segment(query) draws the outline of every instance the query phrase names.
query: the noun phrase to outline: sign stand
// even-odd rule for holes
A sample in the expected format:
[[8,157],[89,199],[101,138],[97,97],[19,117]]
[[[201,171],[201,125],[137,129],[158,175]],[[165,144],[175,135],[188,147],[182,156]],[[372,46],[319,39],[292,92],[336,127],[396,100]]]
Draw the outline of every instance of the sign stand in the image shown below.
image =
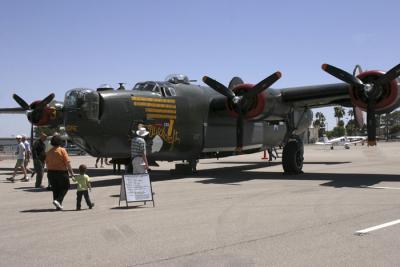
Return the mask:
[[128,208],[128,202],[144,202],[145,206],[147,201],[152,201],[154,208],[155,204],[153,197],[153,193],[152,186],[148,173],[145,174],[130,174],[122,176],[120,192],[119,205],[120,207],[121,201],[125,201]]

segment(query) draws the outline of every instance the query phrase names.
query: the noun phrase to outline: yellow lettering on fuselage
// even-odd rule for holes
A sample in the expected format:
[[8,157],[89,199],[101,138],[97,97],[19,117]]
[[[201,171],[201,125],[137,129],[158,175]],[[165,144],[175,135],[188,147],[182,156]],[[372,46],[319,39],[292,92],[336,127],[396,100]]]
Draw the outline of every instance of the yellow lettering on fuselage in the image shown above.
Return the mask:
[[165,108],[176,109],[176,105],[168,104],[155,103],[149,102],[134,102],[134,106],[150,107],[159,108]]
[[159,119],[176,120],[176,99],[153,98],[147,97],[133,96],[135,97],[131,97],[134,106],[143,107],[145,108],[146,119]]
[[66,125],[66,131],[69,132],[77,132],[78,128],[77,125]]
[[151,102],[166,103],[170,103],[175,104],[177,100],[173,99],[156,98],[142,97],[135,96],[130,98],[134,101],[142,101]]
[[158,126],[152,125],[148,125],[145,127],[147,127],[149,132],[150,138],[152,138],[157,135],[160,136],[161,139],[170,144],[180,143],[180,139],[178,136],[178,132],[177,130],[173,130],[171,131],[171,135],[168,135],[168,132],[164,129],[166,128]]
[[177,117],[176,106],[176,99],[168,98],[157,98],[138,96],[134,96],[130,98],[133,102],[133,105],[137,107],[144,107],[145,114],[147,119],[161,119],[169,121],[168,128],[162,126],[152,125],[147,125],[150,137],[158,135],[161,139],[170,144],[174,144],[180,142],[178,131],[174,129],[175,121]]
[[145,108],[145,112],[148,113],[154,113],[171,114],[176,114],[176,110],[161,109],[153,108]]

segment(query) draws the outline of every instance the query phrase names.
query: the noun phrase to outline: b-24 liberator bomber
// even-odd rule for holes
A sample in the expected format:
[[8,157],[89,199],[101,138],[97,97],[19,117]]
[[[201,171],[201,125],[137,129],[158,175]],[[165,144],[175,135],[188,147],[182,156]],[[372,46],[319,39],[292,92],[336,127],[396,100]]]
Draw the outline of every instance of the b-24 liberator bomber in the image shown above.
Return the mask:
[[148,137],[150,161],[186,161],[188,168],[195,172],[198,159],[214,157],[216,158],[240,154],[253,153],[271,147],[279,145],[283,146],[282,163],[284,172],[290,174],[298,174],[302,172],[304,158],[303,145],[301,137],[310,125],[313,117],[311,109],[324,106],[337,105],[354,108],[358,123],[362,124],[361,110],[367,112],[368,145],[376,145],[374,115],[390,112],[400,105],[400,86],[397,78],[400,74],[400,64],[385,73],[381,71],[370,71],[351,74],[328,64],[323,64],[322,69],[345,83],[340,83],[277,89],[270,88],[281,76],[279,70],[255,85],[242,82],[242,78],[234,77],[227,86],[204,75],[203,82],[209,86],[194,85],[183,75],[172,75],[164,81],[147,81],[137,83],[132,90],[126,90],[122,85],[116,90],[107,87],[98,89],[78,88],[67,91],[63,103],[53,101],[54,93],[40,101],[36,101],[29,105],[18,95],[12,95],[20,107],[0,109],[4,113],[26,112],[29,121],[34,125],[64,126],[69,137],[76,145],[91,155],[97,157],[110,157],[114,159],[128,159],[130,155],[130,133],[140,125],[144,125],[150,133]]

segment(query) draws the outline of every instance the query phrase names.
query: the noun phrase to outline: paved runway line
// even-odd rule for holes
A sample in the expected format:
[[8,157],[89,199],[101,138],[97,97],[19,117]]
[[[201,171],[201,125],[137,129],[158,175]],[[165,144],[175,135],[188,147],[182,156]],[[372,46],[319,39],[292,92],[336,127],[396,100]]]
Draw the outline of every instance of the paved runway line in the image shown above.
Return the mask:
[[398,220],[392,221],[390,222],[375,226],[361,230],[355,232],[355,234],[360,235],[366,234],[366,233],[383,228],[397,224],[399,224],[400,223],[400,219]]

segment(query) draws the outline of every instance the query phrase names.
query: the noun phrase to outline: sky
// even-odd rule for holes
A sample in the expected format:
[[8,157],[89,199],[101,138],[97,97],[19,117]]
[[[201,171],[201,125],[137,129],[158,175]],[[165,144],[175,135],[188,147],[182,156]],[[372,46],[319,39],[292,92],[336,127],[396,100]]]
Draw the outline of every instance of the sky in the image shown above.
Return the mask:
[[[117,82],[126,82],[129,89],[137,82],[148,80],[163,80],[170,73],[183,73],[202,84],[201,77],[207,75],[227,85],[233,76],[240,76],[246,83],[256,83],[278,70],[284,75],[272,88],[281,88],[339,82],[321,70],[321,64],[328,63],[351,72],[357,63],[365,69],[388,70],[400,62],[398,51],[400,38],[398,33],[400,2],[395,0],[387,1],[328,0],[312,1],[265,1],[261,0],[231,1],[204,0],[200,1],[157,0],[135,1],[70,0],[66,1],[42,0],[0,0],[0,107],[18,107],[11,95],[16,93],[29,103],[41,99],[53,92],[58,100],[63,101],[65,92],[70,89],[80,87],[96,88],[101,84],[107,83],[117,87]],[[0,114],[0,137],[7,137],[18,134],[29,134],[30,125],[25,115]],[[334,127],[333,106],[316,111],[324,112],[328,120],[328,128]]]

